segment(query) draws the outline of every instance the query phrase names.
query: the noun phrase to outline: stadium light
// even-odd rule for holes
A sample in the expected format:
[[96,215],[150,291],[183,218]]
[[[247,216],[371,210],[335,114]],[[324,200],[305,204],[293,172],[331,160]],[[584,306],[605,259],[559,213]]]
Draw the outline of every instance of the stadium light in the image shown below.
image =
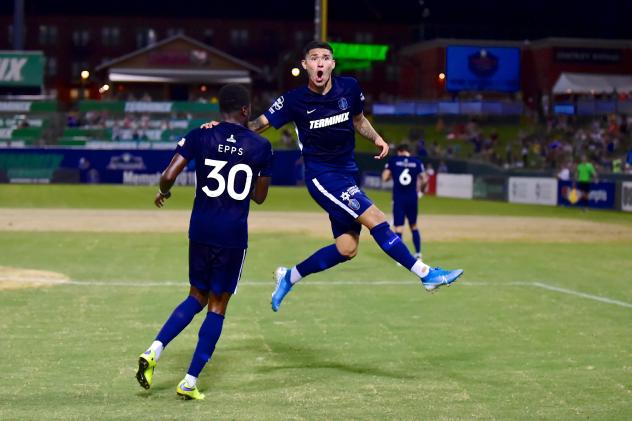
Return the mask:
[[89,78],[90,74],[90,72],[86,70],[82,70],[84,71],[81,71],[80,75],[83,81]]
[[440,74],[439,72],[438,79],[442,81],[444,80],[446,76],[445,73],[441,72]]
[[291,72],[292,76],[297,77],[300,75],[300,71],[299,68],[295,67],[291,69]]

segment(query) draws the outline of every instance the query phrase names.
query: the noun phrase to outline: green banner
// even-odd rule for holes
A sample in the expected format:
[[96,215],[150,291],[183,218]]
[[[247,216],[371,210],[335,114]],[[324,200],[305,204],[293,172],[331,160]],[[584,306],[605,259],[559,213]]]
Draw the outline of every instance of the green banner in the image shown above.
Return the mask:
[[6,51],[0,51],[0,86],[25,86],[33,87],[42,86],[43,82],[43,76],[44,58],[42,52],[28,52],[18,53]]
[[177,101],[171,102],[161,102],[157,101],[147,102],[142,101],[134,102],[85,100],[80,102],[79,109],[81,112],[94,111],[108,111],[114,113],[137,113],[162,114],[176,112],[183,112],[204,114],[209,113],[214,113],[219,111],[219,106],[215,103]]
[[31,112],[36,113],[42,113],[53,112],[57,111],[57,103],[53,101],[43,101],[39,102],[23,101],[0,101],[0,113],[27,113]]

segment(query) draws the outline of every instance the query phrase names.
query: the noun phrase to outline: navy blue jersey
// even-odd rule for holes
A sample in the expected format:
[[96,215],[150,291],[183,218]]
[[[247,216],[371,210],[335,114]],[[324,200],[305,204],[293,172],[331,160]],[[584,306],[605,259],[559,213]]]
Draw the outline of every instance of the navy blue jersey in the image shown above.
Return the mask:
[[306,86],[292,90],[279,97],[264,114],[273,127],[279,128],[289,122],[295,122],[299,142],[304,158],[306,173],[311,177],[330,171],[352,173],[358,170],[354,157],[355,139],[355,130],[353,124],[353,117],[361,113],[364,106],[364,97],[356,80],[350,77],[332,77],[332,88],[327,94],[321,95],[312,91]]
[[247,219],[249,211],[250,195],[258,176],[271,176],[272,166],[272,145],[264,138],[240,125],[223,122],[210,129],[194,129],[179,141],[175,152],[179,154],[188,161],[195,160],[196,176],[196,192],[189,227],[189,239],[204,244],[231,248],[247,248]]
[[422,163],[418,158],[410,156],[392,156],[388,161],[384,168],[391,171],[393,182],[393,200],[404,200],[417,197],[417,180],[419,175],[425,171]]

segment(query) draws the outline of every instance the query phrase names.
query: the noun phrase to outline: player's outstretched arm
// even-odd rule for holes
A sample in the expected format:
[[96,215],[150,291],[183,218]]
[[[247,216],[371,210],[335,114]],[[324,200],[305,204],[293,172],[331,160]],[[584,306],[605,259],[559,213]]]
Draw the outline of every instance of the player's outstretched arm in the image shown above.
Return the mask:
[[253,131],[257,133],[260,133],[264,131],[269,128],[270,125],[269,121],[266,116],[262,114],[263,115],[261,115],[255,119],[248,122],[248,128]]
[[392,177],[392,174],[390,170],[391,169],[384,169],[381,176],[383,182],[389,181]]
[[262,204],[265,200],[267,196],[269,187],[271,181],[271,177],[258,177],[255,186],[251,195],[252,200],[258,204]]
[[176,153],[168,166],[161,175],[159,186],[159,190],[154,199],[154,204],[159,208],[163,207],[165,201],[171,197],[171,193],[170,190],[174,183],[177,177],[187,165],[187,160],[179,154]]
[[382,159],[388,155],[389,149],[388,143],[386,143],[378,133],[377,133],[363,113],[359,113],[359,114],[353,117],[353,122],[355,130],[361,135],[367,139],[373,142],[379,150],[379,154],[374,156],[375,159]]

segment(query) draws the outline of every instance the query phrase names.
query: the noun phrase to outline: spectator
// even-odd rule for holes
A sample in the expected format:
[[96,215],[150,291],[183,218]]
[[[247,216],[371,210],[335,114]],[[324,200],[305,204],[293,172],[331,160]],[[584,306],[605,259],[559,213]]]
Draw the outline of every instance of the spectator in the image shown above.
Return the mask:
[[563,181],[569,181],[571,177],[570,165],[566,162],[561,165],[561,167],[559,171],[558,170],[557,176],[558,180]]
[[437,173],[446,173],[448,172],[448,168],[445,162],[446,161],[441,160],[439,163],[437,170]]

